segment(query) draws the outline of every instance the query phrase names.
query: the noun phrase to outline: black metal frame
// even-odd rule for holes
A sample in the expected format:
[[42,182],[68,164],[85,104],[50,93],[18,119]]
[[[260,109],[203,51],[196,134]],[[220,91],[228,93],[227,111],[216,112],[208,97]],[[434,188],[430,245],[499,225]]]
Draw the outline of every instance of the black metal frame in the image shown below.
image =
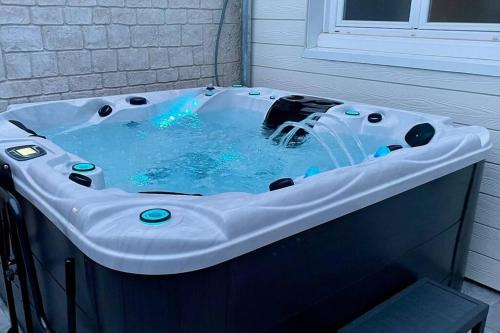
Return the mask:
[[76,314],[76,277],[75,258],[67,258],[65,261],[65,279],[66,299],[67,311],[68,329],[68,333],[76,333],[77,329]]
[[6,213],[3,205],[0,211],[0,230],[1,234],[0,239],[1,242],[0,247],[0,255],[3,274],[6,292],[6,296],[9,313],[11,328],[7,331],[10,333],[18,333],[18,321],[15,306],[12,284],[16,273],[15,268],[15,264],[11,256],[10,249],[11,249],[6,220]]
[[[48,321],[46,317],[31,250],[26,228],[24,217],[20,203],[14,195],[15,189],[10,167],[8,164],[0,160],[0,202],[2,239],[3,243],[1,247],[2,267],[7,269],[4,272],[4,278],[6,285],[10,319],[11,319],[11,332],[18,332],[18,323],[12,289],[12,283],[16,274],[18,277],[20,286],[25,322],[25,329],[27,333],[34,332],[31,308],[32,301],[35,309],[37,319],[44,332],[52,332],[48,325]],[[11,248],[14,259],[11,258],[11,253]],[[15,264],[15,270],[12,269],[13,264]]]

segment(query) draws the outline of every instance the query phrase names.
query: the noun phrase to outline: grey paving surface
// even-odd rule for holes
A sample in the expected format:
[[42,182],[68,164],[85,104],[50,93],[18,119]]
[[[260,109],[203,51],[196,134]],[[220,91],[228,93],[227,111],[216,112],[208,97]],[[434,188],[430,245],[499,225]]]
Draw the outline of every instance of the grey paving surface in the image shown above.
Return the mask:
[[482,301],[490,305],[489,314],[488,316],[486,333],[500,333],[500,293],[496,291],[487,288],[470,281],[465,281],[462,291],[466,294],[477,299]]
[[5,304],[0,299],[0,332],[2,333],[7,332],[7,331],[10,327],[10,322],[8,318],[8,311]]
[[[468,295],[484,302],[490,305],[486,331],[485,333],[500,333],[500,292],[498,292],[477,284],[471,281],[465,281],[462,291],[463,292]],[[8,328],[10,327],[7,310],[5,304],[0,300],[0,333],[6,333]]]

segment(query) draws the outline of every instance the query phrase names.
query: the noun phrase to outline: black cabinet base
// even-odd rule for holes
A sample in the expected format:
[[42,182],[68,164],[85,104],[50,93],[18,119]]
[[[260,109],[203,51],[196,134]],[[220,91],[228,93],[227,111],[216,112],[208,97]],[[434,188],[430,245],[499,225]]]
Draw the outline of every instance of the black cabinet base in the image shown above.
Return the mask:
[[[197,332],[209,333],[310,332],[333,332],[422,277],[426,277],[459,288],[463,278],[482,168],[479,163],[378,203],[210,268],[182,274],[157,276],[130,274],[109,269],[94,262],[72,245],[52,223],[27,201],[23,201],[29,235],[45,307],[52,328],[57,332],[65,332],[67,328],[64,282],[66,257],[75,258],[76,280],[76,315],[78,332],[172,332],[178,333]],[[19,290],[14,290],[15,299],[20,302]],[[3,284],[0,288],[5,299]]]

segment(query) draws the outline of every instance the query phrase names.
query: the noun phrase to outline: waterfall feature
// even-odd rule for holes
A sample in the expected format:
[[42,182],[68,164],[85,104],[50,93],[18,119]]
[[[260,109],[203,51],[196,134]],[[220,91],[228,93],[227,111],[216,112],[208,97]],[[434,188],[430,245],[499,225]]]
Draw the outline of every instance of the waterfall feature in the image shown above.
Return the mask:
[[332,138],[346,157],[350,165],[356,164],[355,160],[352,154],[348,149],[346,140],[339,133],[334,127],[329,124],[324,122],[320,122],[320,119],[324,117],[332,120],[343,127],[354,142],[356,147],[365,158],[368,155],[365,150],[361,141],[349,125],[349,124],[339,117],[332,114],[320,113],[313,113],[305,119],[299,122],[288,121],[279,126],[273,134],[268,138],[272,141],[276,142],[283,147],[289,147],[292,141],[301,130],[305,132],[315,139],[323,148],[330,158],[336,169],[341,166],[331,147],[326,141],[314,128],[315,127],[323,128],[328,135]]

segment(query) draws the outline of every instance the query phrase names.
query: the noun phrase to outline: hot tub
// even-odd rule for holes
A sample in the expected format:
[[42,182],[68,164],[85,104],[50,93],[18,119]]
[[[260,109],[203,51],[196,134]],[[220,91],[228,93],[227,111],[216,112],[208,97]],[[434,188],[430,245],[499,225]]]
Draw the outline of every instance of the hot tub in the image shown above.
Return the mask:
[[[446,118],[274,90],[238,87],[228,88],[204,88],[19,105],[0,115],[0,159],[12,175],[14,192],[22,208],[45,311],[51,328],[58,332],[66,331],[65,278],[65,258],[74,258],[76,267],[76,315],[79,332],[331,332],[423,276],[459,288],[463,276],[483,162],[491,146],[487,130],[477,127],[456,127]],[[21,306],[16,307],[23,326]]]

